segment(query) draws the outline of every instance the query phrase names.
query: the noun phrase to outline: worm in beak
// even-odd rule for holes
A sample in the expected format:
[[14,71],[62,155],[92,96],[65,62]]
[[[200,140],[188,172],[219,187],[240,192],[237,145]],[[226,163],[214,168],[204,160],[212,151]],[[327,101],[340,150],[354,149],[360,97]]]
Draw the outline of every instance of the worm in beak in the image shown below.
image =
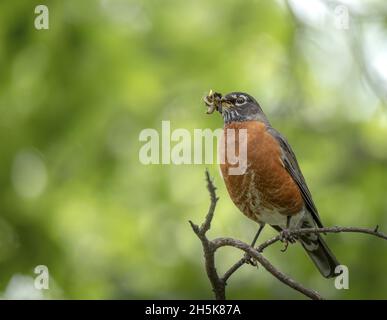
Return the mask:
[[211,114],[216,110],[221,113],[222,111],[222,94],[217,92],[213,92],[211,89],[209,93],[206,97],[205,95],[204,99],[203,99],[207,107],[207,114]]

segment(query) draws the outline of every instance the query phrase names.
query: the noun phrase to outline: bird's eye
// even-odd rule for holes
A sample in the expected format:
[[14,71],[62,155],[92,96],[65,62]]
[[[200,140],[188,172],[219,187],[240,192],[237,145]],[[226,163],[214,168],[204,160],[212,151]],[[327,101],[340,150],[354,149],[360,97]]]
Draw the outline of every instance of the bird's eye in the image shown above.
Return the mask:
[[246,101],[245,97],[243,96],[239,96],[238,98],[237,96],[236,103],[237,105],[241,105],[245,103]]

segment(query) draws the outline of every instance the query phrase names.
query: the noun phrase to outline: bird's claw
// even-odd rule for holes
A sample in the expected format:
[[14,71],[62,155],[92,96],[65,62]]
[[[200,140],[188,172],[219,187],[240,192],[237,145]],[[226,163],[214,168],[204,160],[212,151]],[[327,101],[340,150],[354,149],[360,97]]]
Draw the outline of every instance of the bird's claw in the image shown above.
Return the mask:
[[292,235],[289,229],[283,229],[280,234],[280,241],[284,243],[284,248],[280,250],[282,251],[280,252],[284,252],[287,250],[289,243],[295,243],[296,241],[295,237]]

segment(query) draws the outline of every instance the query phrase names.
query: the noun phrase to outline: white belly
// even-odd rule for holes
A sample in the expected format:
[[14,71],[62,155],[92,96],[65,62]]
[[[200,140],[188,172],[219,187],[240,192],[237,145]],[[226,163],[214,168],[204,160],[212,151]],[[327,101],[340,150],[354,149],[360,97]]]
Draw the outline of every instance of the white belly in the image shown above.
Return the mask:
[[[271,225],[275,225],[280,227],[282,228],[286,228],[287,226],[287,216],[282,213],[280,213],[276,208],[270,209],[260,207],[259,214],[255,214],[258,221],[266,223]],[[289,228],[292,229],[299,227],[300,222],[304,215],[305,210],[304,209],[302,210],[296,214],[291,216]]]

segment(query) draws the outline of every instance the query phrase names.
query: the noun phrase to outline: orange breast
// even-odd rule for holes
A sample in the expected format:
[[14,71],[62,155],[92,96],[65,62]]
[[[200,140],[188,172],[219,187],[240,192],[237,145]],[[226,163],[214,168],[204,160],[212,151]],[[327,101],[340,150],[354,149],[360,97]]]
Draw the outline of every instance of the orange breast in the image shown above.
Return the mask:
[[[279,212],[284,215],[292,215],[296,214],[302,210],[304,203],[299,188],[285,168],[281,159],[281,150],[275,138],[270,135],[267,131],[264,123],[256,121],[246,121],[242,122],[233,122],[225,126],[220,148],[220,157],[226,160],[221,165],[221,170],[228,191],[231,198],[237,207],[246,215],[252,219],[259,222],[259,216],[263,211],[272,210]],[[230,168],[235,166],[228,161],[227,153],[232,146],[235,151],[237,157],[241,156],[238,151],[243,142],[240,138],[239,131],[244,128],[247,133],[247,168],[244,174],[236,175],[230,174]],[[234,130],[234,135],[227,134],[229,129]],[[235,142],[235,149],[233,146]]]

